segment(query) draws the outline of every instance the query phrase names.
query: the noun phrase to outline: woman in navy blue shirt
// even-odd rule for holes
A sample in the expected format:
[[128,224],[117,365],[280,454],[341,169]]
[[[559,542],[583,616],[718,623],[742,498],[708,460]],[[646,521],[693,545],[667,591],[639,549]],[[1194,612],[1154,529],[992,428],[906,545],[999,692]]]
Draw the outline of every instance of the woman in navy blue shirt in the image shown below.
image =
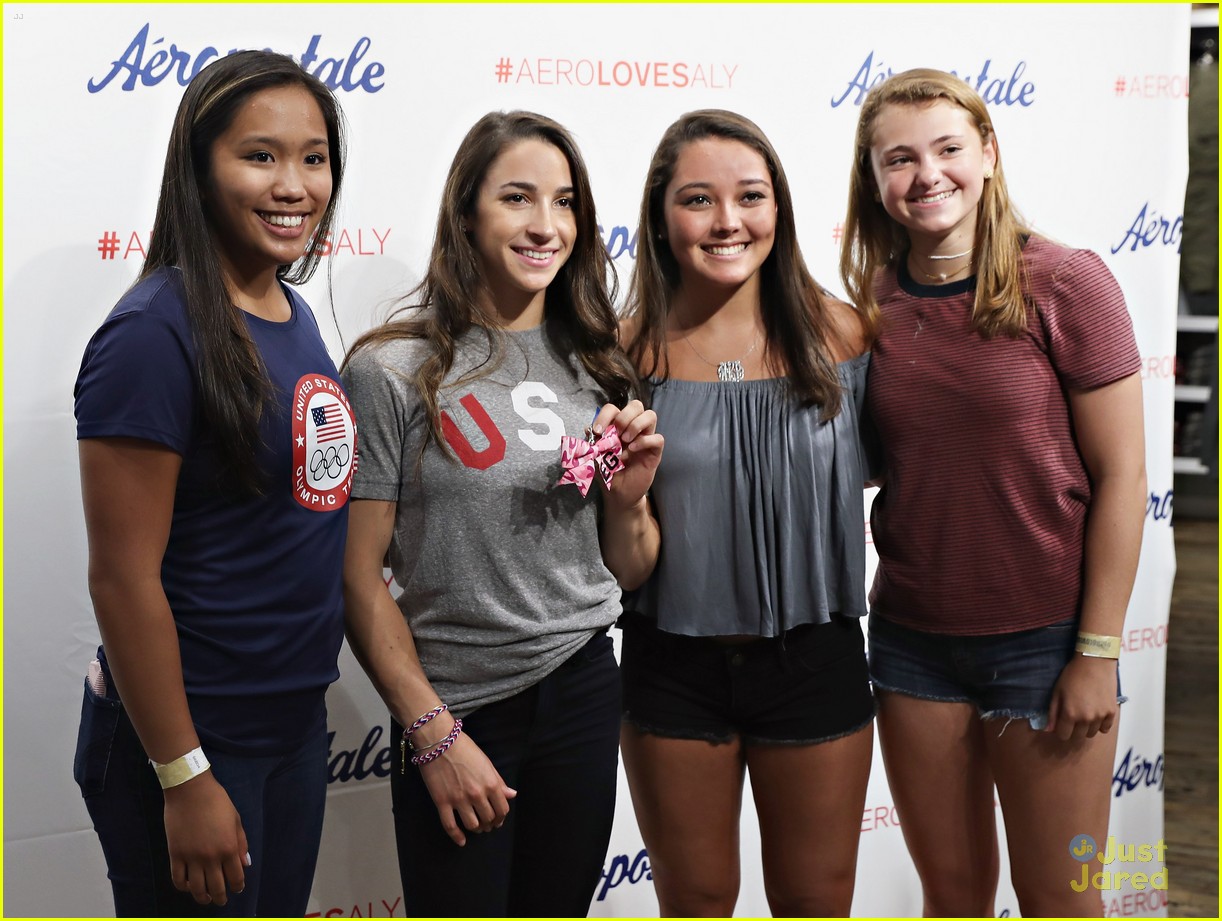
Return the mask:
[[103,323],[86,350],[75,390],[83,500],[89,541],[89,586],[103,642],[87,683],[74,770],[106,855],[118,915],[304,914],[318,851],[326,789],[326,687],[336,679],[342,628],[341,568],[355,440],[351,411],[310,309],[286,283],[309,279],[320,258],[309,242],[332,226],[342,172],[343,146],[339,107],[327,88],[286,56],[243,51],[211,64],[189,84],[174,121],[148,257],[138,279]]

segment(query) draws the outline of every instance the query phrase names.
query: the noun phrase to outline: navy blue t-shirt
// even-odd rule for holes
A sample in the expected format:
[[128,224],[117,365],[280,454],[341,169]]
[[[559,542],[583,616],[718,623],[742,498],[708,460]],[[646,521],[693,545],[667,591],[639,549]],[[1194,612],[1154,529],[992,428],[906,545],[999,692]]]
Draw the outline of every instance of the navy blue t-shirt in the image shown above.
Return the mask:
[[78,438],[129,437],[162,443],[182,456],[170,534],[162,566],[162,581],[176,623],[190,711],[202,740],[224,750],[256,755],[285,753],[325,722],[325,690],[338,676],[337,657],[343,635],[342,566],[356,435],[352,411],[309,307],[286,285],[292,316],[287,322],[274,323],[243,313],[275,391],[261,423],[263,444],[255,460],[264,475],[265,495],[252,498],[224,479],[214,435],[204,421],[197,390],[195,353],[178,269],[160,269],[138,284],[122,298],[88,344],[74,391]]

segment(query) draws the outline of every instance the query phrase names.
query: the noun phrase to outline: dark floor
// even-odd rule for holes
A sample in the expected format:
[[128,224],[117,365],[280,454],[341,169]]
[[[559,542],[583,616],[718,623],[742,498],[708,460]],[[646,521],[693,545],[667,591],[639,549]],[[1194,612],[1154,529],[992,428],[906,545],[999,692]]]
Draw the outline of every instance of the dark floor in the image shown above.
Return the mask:
[[1170,917],[1219,917],[1218,878],[1218,733],[1219,729],[1218,662],[1219,613],[1218,602],[1218,520],[1192,520],[1177,514],[1174,527],[1178,568],[1171,603],[1167,669],[1165,737],[1165,815]]

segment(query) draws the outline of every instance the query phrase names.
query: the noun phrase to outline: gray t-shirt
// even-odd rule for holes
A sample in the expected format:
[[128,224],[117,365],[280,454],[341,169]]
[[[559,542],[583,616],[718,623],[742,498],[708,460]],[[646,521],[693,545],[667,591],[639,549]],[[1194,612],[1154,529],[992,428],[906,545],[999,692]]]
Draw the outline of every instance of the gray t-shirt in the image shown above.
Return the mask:
[[457,459],[447,457],[432,443],[420,454],[427,431],[426,414],[410,377],[430,352],[421,340],[401,340],[361,350],[342,374],[359,430],[358,464],[351,497],[398,503],[389,561],[396,581],[403,589],[398,601],[411,630],[424,670],[438,694],[458,716],[533,686],[562,664],[597,632],[613,623],[621,612],[619,587],[602,560],[598,532],[598,487],[584,499],[574,485],[559,486],[561,435],[581,436],[603,402],[597,385],[575,358],[569,363],[558,354],[542,327],[507,334],[504,362],[490,376],[456,386],[454,382],[484,362],[491,353],[485,332],[474,328],[459,341],[454,364],[442,390],[443,434]]

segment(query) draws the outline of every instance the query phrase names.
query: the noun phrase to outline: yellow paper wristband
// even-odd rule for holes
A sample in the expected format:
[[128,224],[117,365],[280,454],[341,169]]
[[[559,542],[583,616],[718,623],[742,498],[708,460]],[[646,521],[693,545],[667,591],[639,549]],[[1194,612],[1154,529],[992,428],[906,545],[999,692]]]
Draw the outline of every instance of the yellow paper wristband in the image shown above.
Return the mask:
[[1085,656],[1114,659],[1118,659],[1121,651],[1121,638],[1117,636],[1110,636],[1078,632],[1075,650]]
[[197,776],[210,768],[210,764],[201,748],[197,748],[166,764],[160,764],[149,759],[155,771],[162,789],[167,789],[181,784]]

